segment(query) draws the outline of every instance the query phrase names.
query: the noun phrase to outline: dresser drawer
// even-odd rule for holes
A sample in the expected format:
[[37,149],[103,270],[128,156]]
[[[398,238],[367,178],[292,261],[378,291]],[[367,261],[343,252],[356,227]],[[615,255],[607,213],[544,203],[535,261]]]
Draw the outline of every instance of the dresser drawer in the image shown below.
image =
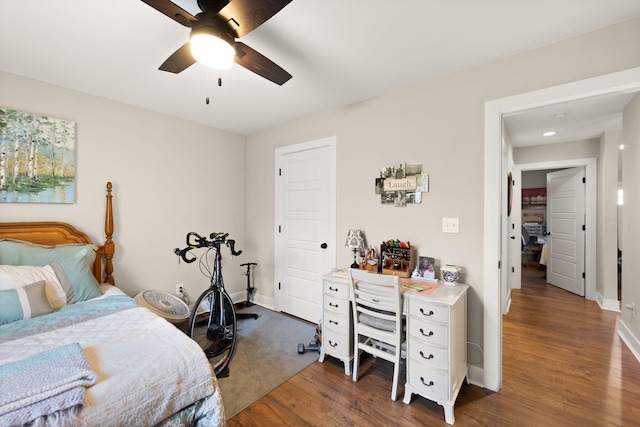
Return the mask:
[[334,282],[325,280],[323,286],[325,294],[335,298],[343,299],[348,300],[349,298],[349,282],[339,283],[341,282]]
[[408,380],[410,385],[420,394],[429,399],[436,400],[449,400],[449,376],[446,370],[431,368],[427,368],[422,365],[417,363],[413,363],[410,368],[409,376]]
[[418,299],[413,299],[410,301],[409,314],[418,318],[431,321],[444,323],[448,322],[449,314],[449,306],[437,304],[429,301],[422,301]]
[[323,306],[325,313],[335,313],[346,316],[350,315],[350,300],[346,299],[337,298],[330,295],[324,295],[323,302]]
[[339,358],[350,358],[352,354],[351,347],[352,349],[352,343],[350,338],[350,334],[342,334],[328,328],[323,325],[322,338],[322,345],[326,353]]
[[432,346],[427,344],[420,340],[412,340],[409,347],[409,357],[417,361],[426,366],[435,368],[448,369],[448,365],[449,353],[447,348]]
[[447,347],[448,339],[448,328],[446,324],[439,324],[420,320],[422,319],[412,318],[409,321],[409,334],[417,340],[411,342],[420,341],[444,347]]
[[343,315],[338,313],[330,312],[325,312],[323,318],[323,329],[329,329],[335,332],[342,334],[349,334],[351,322],[350,323],[351,318],[347,315]]

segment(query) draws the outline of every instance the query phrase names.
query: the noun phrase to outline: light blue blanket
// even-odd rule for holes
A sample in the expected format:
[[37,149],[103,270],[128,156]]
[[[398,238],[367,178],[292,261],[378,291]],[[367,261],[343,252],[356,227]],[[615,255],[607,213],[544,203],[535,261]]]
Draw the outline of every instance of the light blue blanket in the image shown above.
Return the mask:
[[0,325],[0,343],[2,343],[37,334],[43,333],[67,326],[84,322],[91,319],[108,315],[118,311],[124,310],[138,306],[138,304],[133,298],[123,295],[114,295],[109,297],[80,302],[62,307],[59,311],[38,317],[22,320]]
[[86,388],[96,383],[97,376],[91,369],[82,349],[78,343],[73,343],[42,352],[27,358],[0,366],[0,425],[5,426],[22,425],[40,417],[54,414],[58,417],[70,414],[84,404]]

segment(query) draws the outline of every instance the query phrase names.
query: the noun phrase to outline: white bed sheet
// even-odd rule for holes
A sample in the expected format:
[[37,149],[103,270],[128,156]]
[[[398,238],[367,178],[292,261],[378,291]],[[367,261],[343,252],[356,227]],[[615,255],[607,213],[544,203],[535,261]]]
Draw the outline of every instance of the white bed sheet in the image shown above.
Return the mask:
[[[217,382],[210,365],[199,346],[173,325],[142,307],[135,307],[47,332],[21,338],[0,344],[0,364],[18,360],[48,349],[77,341],[84,350],[91,367],[98,376],[98,382],[87,390],[85,405],[79,414],[79,425],[94,426],[151,426],[160,423],[171,415],[200,400],[211,396],[216,403],[213,425],[225,425],[224,412]],[[117,288],[109,286],[103,296],[121,293]]]

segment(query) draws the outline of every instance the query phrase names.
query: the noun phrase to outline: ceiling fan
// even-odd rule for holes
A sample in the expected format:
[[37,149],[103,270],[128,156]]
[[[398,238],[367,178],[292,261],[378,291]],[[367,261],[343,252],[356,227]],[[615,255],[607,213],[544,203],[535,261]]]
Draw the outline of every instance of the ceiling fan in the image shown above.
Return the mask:
[[158,69],[178,74],[198,61],[215,68],[227,68],[234,62],[251,71],[279,85],[283,84],[292,77],[288,72],[255,50],[236,39],[244,36],[265,22],[286,6],[292,0],[196,0],[201,12],[195,16],[168,0],[141,0],[145,3],[182,25],[191,28],[190,40],[172,54]]

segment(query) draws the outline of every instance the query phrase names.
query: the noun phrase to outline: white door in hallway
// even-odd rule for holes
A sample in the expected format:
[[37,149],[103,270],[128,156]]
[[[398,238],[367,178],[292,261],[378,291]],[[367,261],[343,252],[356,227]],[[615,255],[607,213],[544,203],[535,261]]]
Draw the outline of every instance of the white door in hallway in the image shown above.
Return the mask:
[[585,186],[584,181],[585,171],[582,167],[563,170],[547,174],[547,251],[548,255],[547,266],[547,282],[551,284],[581,296],[585,295],[585,283],[583,275],[585,271]]
[[276,247],[275,251],[277,294],[280,310],[317,324],[322,317],[322,275],[327,273],[335,266],[336,247],[335,156],[335,137],[309,142],[276,149]]

